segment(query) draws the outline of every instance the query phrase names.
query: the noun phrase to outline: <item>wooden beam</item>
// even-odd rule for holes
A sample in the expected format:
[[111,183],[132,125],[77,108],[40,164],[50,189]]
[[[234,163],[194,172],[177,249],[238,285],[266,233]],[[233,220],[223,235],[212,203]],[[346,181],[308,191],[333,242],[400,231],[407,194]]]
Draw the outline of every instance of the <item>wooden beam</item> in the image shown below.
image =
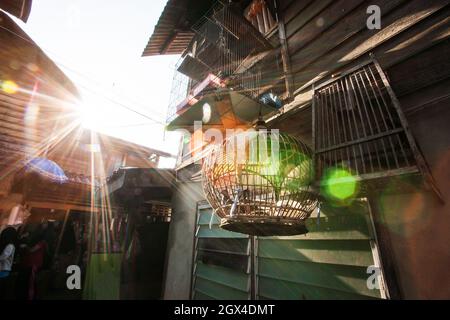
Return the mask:
[[67,209],[65,215],[63,225],[60,233],[58,239],[57,245],[54,253],[53,260],[55,259],[58,254],[62,240],[63,235],[66,227],[70,212],[70,209]]
[[[378,43],[373,43],[372,51],[376,56],[383,69],[387,69],[392,66],[444,40],[450,36],[450,31],[447,26],[450,20],[448,16],[449,10],[447,5],[447,7],[429,18],[419,23],[417,20],[407,21],[402,20],[398,21],[397,15],[389,16],[391,26],[382,32],[388,32],[391,27],[397,30],[397,33],[391,35],[391,40],[380,38]],[[346,45],[338,50],[327,55],[320,60],[311,65],[296,76],[296,82],[306,82],[303,86],[299,88],[293,102],[283,107],[275,117],[295,109],[302,108],[308,106],[311,100],[312,94],[311,87],[312,83],[317,82],[328,77],[339,69],[345,67],[348,69],[357,65],[368,58],[367,54],[352,57],[352,59],[340,61],[340,57],[344,56],[345,52],[349,52],[349,48],[354,48],[360,45],[364,45],[364,39],[367,39],[367,35],[360,34],[348,40]],[[408,29],[397,35],[399,31],[397,23],[406,23],[408,24]],[[316,77],[311,77],[311,74],[316,75]],[[305,80],[299,80],[301,76]],[[414,28],[410,27],[414,24]]]
[[282,59],[286,90],[288,100],[291,100],[293,97],[294,88],[293,87],[293,79],[291,65],[287,40],[286,38],[285,23],[278,13],[277,3],[275,0],[276,10],[277,10],[276,17],[278,21],[278,28],[279,38],[281,46],[281,55]]
[[94,207],[77,205],[71,204],[61,203],[49,202],[31,201],[27,201],[27,202],[30,206],[31,207],[48,209],[65,210],[74,210],[95,213],[99,212],[100,207]]

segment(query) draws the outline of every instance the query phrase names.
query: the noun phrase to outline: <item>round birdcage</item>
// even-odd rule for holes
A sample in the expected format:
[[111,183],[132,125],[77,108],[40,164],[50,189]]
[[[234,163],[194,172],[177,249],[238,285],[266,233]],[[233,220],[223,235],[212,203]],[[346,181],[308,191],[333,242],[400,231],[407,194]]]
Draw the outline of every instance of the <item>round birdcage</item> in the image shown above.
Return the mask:
[[306,145],[289,135],[272,131],[259,130],[243,132],[229,137],[222,142],[211,147],[204,161],[202,170],[203,176],[203,187],[207,199],[221,220],[220,227],[232,231],[253,235],[267,236],[303,234],[307,232],[305,222],[317,205],[317,196],[312,187],[313,177],[312,152]]

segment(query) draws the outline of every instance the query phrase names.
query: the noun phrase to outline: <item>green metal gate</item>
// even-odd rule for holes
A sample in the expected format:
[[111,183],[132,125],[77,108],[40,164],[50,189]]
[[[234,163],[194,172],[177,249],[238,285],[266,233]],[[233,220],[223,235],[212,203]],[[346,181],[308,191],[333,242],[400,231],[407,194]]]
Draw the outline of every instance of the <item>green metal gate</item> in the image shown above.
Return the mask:
[[367,280],[371,274],[366,273],[369,265],[381,269],[369,211],[366,202],[359,201],[346,208],[327,206],[322,207],[319,220],[315,215],[307,222],[309,233],[305,235],[286,237],[257,237],[253,239],[245,235],[222,230],[218,227],[219,219],[214,214],[211,219],[212,209],[207,205],[198,205],[197,226],[195,237],[192,285],[192,299],[360,299],[383,298],[387,296],[381,272],[378,281],[379,289],[368,289]]
[[251,244],[250,238],[246,235],[227,231],[218,227],[219,221],[218,217],[214,215],[209,205],[198,205],[197,226],[195,234],[193,273],[193,278],[192,299],[251,299],[251,262],[250,260]]

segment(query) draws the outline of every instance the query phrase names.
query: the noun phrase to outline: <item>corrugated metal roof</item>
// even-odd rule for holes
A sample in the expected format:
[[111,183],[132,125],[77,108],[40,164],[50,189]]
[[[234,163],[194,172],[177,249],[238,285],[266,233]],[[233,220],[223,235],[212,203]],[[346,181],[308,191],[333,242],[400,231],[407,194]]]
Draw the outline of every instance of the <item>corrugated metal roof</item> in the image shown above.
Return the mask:
[[181,54],[191,41],[195,33],[191,29],[192,24],[198,20],[210,7],[216,0],[168,0],[166,5],[157,23],[145,49],[142,56],[151,56],[165,54]]
[[[82,175],[90,174],[90,133],[82,129],[76,112],[77,102],[77,91],[75,85],[64,74],[19,27],[6,13],[0,11],[0,31],[0,184],[23,166],[23,161],[31,157],[43,155],[56,162],[62,167],[65,172],[71,172],[75,177],[72,182],[78,182],[85,185],[86,180]],[[106,162],[119,154],[127,154],[139,159],[147,159],[153,154],[165,157],[171,156],[170,154],[101,134],[95,134],[102,151],[104,167],[113,162]],[[11,83],[9,91],[5,83]],[[0,194],[4,191],[0,185]],[[145,164],[151,165],[151,160]],[[97,174],[102,174],[97,168]]]
[[32,0],[0,0],[0,9],[1,9],[15,16],[25,22],[27,22],[29,16],[31,11],[32,4]]
[[164,54],[180,54],[188,45],[195,34],[189,29],[185,30],[180,29],[183,17],[185,15],[188,1],[186,0],[169,0],[166,5],[156,25],[153,33],[142,55],[143,56],[150,56]]
[[[53,92],[56,87],[60,88],[60,94],[67,96],[71,95],[78,98],[80,95],[75,85],[61,70],[41,49],[6,13],[0,11],[0,43],[2,43],[0,50],[3,62],[0,66],[0,73],[1,77],[13,76],[20,81],[34,83],[36,77],[39,77],[41,83],[47,83]],[[53,96],[56,93],[52,92]]]

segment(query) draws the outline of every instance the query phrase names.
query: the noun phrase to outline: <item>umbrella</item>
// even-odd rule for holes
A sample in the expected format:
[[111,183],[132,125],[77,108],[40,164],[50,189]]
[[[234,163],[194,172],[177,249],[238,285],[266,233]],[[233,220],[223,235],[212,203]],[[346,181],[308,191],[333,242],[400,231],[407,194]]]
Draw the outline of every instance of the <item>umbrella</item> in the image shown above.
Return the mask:
[[30,172],[34,172],[52,181],[59,183],[64,183],[68,181],[68,178],[65,174],[63,169],[55,162],[45,158],[38,157],[30,160],[26,165],[26,171]]

